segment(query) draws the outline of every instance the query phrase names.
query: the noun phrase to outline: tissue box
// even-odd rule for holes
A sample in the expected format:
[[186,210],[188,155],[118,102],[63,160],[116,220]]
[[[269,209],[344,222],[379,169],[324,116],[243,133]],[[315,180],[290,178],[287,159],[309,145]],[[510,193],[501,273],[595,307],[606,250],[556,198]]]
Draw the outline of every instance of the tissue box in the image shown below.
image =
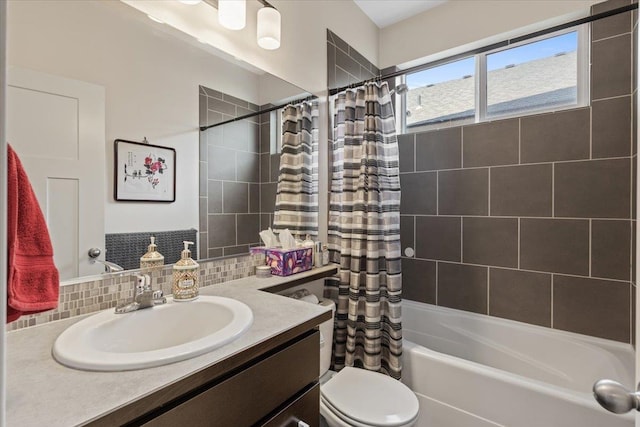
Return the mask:
[[284,276],[288,276],[297,273],[309,270],[312,268],[312,255],[313,251],[312,248],[299,248],[290,250],[286,250],[270,248],[266,250],[266,265],[271,266],[271,272],[273,275]]

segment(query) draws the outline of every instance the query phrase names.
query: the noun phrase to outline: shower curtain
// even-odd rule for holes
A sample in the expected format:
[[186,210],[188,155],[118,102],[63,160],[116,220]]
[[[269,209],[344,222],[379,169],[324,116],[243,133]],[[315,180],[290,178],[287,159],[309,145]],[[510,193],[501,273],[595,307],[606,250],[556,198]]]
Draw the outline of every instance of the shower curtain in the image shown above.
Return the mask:
[[303,239],[306,234],[315,237],[318,233],[318,148],[319,130],[318,126],[319,114],[318,101],[314,101],[285,106],[282,113],[282,143],[274,220],[274,230],[283,230],[288,228],[293,235],[301,235]]
[[400,202],[399,162],[393,108],[387,83],[370,83],[338,94],[335,103],[333,122],[332,171],[330,195],[328,242],[331,260],[340,264],[338,277],[327,282],[327,295],[337,302],[334,339],[333,368],[338,370],[345,366],[354,366],[385,373],[399,379],[401,375],[402,338],[401,315]]

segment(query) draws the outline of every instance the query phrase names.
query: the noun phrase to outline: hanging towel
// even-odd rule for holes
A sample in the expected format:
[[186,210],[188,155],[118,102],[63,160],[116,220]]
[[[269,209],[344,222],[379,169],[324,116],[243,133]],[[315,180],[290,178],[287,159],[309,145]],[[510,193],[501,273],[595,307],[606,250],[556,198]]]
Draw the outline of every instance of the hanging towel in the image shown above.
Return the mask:
[[59,288],[59,275],[53,261],[53,250],[44,216],[36,198],[31,185],[20,161],[11,146],[8,146],[7,172],[8,178],[8,205],[7,241],[8,259],[7,298],[7,323],[14,321],[24,314],[31,314],[56,308],[58,304]]

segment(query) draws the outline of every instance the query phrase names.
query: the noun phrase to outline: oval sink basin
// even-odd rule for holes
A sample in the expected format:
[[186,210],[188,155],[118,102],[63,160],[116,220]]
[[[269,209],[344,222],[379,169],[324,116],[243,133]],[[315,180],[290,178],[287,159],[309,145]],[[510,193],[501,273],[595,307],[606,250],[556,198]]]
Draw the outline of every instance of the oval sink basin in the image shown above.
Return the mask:
[[113,309],[106,310],[85,319],[67,328],[56,340],[53,347],[53,357],[62,364],[74,368],[97,371],[120,371],[153,367],[183,360],[200,355],[227,344],[236,339],[249,329],[253,320],[252,310],[245,304],[229,298],[213,296],[200,296],[197,300],[186,302],[175,302],[169,297],[166,304],[123,314],[115,314]]

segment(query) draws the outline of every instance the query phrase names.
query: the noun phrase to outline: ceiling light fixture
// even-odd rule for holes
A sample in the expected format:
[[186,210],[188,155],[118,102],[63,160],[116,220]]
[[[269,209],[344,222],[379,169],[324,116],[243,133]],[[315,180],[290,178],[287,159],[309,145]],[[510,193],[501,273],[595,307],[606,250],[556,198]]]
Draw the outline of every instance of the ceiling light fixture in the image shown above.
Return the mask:
[[260,47],[269,50],[274,50],[280,48],[281,30],[281,15],[274,7],[265,1],[263,1],[264,7],[259,10],[257,16],[257,42]]
[[246,24],[246,0],[218,0],[218,19],[220,24],[224,27],[231,30],[240,30],[244,28]]

